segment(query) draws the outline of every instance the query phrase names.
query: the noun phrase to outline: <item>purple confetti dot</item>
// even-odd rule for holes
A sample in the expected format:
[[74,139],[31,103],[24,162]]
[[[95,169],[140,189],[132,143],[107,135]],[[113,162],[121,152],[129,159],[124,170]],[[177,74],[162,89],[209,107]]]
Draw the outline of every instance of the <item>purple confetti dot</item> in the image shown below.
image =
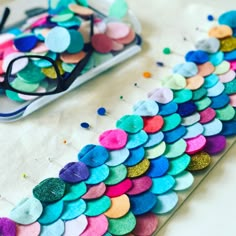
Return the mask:
[[59,177],[61,179],[66,182],[71,183],[78,183],[84,180],[88,179],[89,175],[89,170],[87,166],[82,162],[70,162],[72,163],[68,163],[64,168],[60,170]]

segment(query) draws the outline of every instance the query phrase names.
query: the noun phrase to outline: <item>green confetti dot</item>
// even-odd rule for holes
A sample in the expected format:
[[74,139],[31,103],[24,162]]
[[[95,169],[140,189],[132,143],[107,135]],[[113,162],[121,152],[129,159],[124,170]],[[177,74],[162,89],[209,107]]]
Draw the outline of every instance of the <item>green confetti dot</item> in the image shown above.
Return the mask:
[[187,145],[185,141],[182,139],[180,139],[176,142],[171,144],[167,144],[166,146],[166,150],[164,154],[167,158],[174,158],[178,157],[184,153],[186,149]]
[[120,19],[126,16],[126,15],[128,11],[128,6],[125,0],[116,0],[111,6],[109,10],[109,16],[112,17],[119,19]]
[[212,102],[210,98],[208,97],[206,97],[200,100],[195,102],[196,107],[197,105],[197,109],[198,111],[202,111],[204,110],[210,106]]
[[193,95],[192,91],[187,89],[181,89],[183,90],[175,91],[174,94],[174,102],[179,103],[183,103],[191,100]]
[[7,97],[14,101],[20,102],[24,102],[24,100],[19,97],[18,93],[14,92],[15,91],[6,90],[5,92]]
[[164,118],[164,125],[162,129],[163,132],[164,130],[164,132],[172,130],[176,128],[181,122],[181,116],[179,114],[175,113],[173,114],[162,118]]
[[19,77],[23,82],[30,83],[38,83],[45,79],[45,75],[41,72],[41,68],[35,66],[31,61],[24,69],[17,73],[17,77]]
[[186,81],[185,77],[181,76],[183,75],[175,74],[171,74],[173,75],[170,75],[161,79],[161,83],[163,87],[165,87],[175,90],[180,90],[185,88],[186,86]]
[[217,109],[216,112],[216,118],[217,118],[222,121],[229,121],[234,118],[235,114],[235,110],[234,109],[231,105],[227,105],[227,106],[221,109]]
[[110,170],[108,178],[103,182],[107,185],[114,185],[119,183],[126,178],[127,174],[127,170],[125,165],[122,164],[114,167],[110,167]]
[[168,47],[167,47],[163,49],[163,53],[166,55],[171,54],[171,49]]
[[20,91],[25,92],[32,92],[36,91],[39,86],[39,83],[33,83],[35,84],[30,83],[27,83],[23,81],[19,78],[17,77],[14,81],[10,83],[12,87]]
[[203,87],[200,88],[194,91],[193,92],[192,100],[195,101],[200,99],[204,97],[207,93],[207,89]]
[[136,224],[136,219],[134,215],[130,212],[128,212],[125,216],[118,219],[108,219],[109,225],[108,231],[113,235],[125,235],[129,233],[135,228]]
[[224,83],[225,89],[226,94],[230,95],[236,93],[236,79],[233,80],[227,83]]
[[33,192],[34,197],[42,202],[54,202],[61,199],[64,196],[65,192],[66,186],[65,182],[58,178],[48,178],[39,183],[38,185],[34,187]]

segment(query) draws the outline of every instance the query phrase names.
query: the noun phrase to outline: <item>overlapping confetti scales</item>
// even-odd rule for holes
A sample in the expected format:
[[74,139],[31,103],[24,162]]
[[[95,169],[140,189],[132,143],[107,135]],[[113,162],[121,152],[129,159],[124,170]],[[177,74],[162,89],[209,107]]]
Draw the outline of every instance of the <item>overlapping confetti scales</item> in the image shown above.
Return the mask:
[[193,172],[207,168],[210,164],[212,156],[222,152],[226,147],[226,137],[236,135],[235,106],[235,76],[234,67],[235,53],[233,32],[236,27],[236,11],[223,14],[219,19],[221,25],[209,31],[210,37],[197,43],[197,50],[186,53],[186,63],[175,65],[174,74],[163,79],[164,88],[159,88],[150,92],[147,99],[136,103],[133,108],[133,114],[123,116],[116,122],[116,128],[103,132],[99,137],[99,145],[89,144],[83,147],[78,154],[78,162],[69,163],[60,170],[59,178],[48,178],[37,185],[33,190],[33,197],[23,199],[10,213],[10,218],[0,218],[0,232],[6,235],[83,235],[152,235],[158,227],[158,217],[173,210],[178,202],[178,191],[182,191],[190,188],[194,181]]
[[[87,1],[71,1],[68,7],[54,14],[45,13],[29,19],[23,29],[15,29],[0,35],[0,78],[3,82],[9,63],[13,60],[24,55],[31,55],[32,57],[19,60],[13,66],[11,73],[11,77],[9,80],[11,86],[20,91],[31,93],[44,93],[57,86],[57,74],[52,64],[48,61],[42,58],[36,58],[32,56],[47,56],[55,61],[62,77],[66,79],[80,61],[83,60],[88,52],[89,44],[93,44],[94,52],[89,61],[81,73],[84,73],[110,59],[116,54],[134,41],[136,37],[136,33],[129,24],[123,22],[123,18],[127,13],[127,4],[123,1],[115,1],[114,5],[111,5],[109,18],[114,17],[109,21],[88,7]],[[7,97],[14,101],[21,102],[35,99],[37,97],[6,90],[8,91],[3,91]],[[88,19],[92,14],[94,17],[94,34],[91,38],[91,23]],[[122,6],[114,8],[118,4],[123,4]]]

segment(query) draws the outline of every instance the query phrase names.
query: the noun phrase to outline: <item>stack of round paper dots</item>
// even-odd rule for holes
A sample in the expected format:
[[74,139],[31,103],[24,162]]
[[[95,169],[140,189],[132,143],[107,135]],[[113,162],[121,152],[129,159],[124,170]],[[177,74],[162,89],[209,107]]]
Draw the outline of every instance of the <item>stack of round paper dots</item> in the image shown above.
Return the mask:
[[[99,136],[99,145],[89,144],[83,147],[78,154],[78,162],[69,163],[59,171],[59,178],[50,178],[46,179],[33,188],[33,197],[23,199],[10,213],[9,218],[0,218],[0,232],[5,235],[83,235],[152,235],[158,227],[158,216],[172,211],[178,203],[178,191],[188,190],[194,182],[193,172],[207,168],[210,164],[212,155],[220,153],[226,148],[226,137],[236,133],[235,120],[235,105],[234,96],[236,92],[233,85],[235,76],[233,66],[234,52],[223,53],[221,49],[225,47],[228,38],[234,38],[228,32],[230,27],[236,28],[236,24],[227,26],[227,22],[232,24],[231,16],[235,17],[236,11],[223,14],[220,18],[220,23],[224,22],[226,26],[217,31],[220,37],[212,36],[213,31],[208,32],[211,37],[196,43],[197,50],[186,53],[186,62],[175,66],[173,70],[174,74],[167,77],[162,80],[164,87],[156,89],[148,93],[148,99],[137,102],[133,108],[133,114],[128,114],[120,118],[116,123],[116,128],[105,131]],[[224,34],[222,29],[227,29],[227,35]],[[232,42],[228,45],[232,47]]]
[[[4,80],[5,73],[10,62],[16,58],[24,55],[47,56],[55,61],[62,77],[65,78],[72,72],[75,67],[86,55],[88,44],[91,43],[94,49],[94,53],[82,72],[82,74],[93,68],[110,59],[119,51],[123,50],[125,46],[131,44],[135,39],[136,35],[131,26],[123,22],[122,19],[114,19],[113,21],[107,22],[103,19],[87,6],[84,1],[84,5],[71,4],[56,15],[43,14],[28,21],[27,29],[24,33],[20,30],[0,35],[1,56],[0,65],[0,73],[1,81]],[[21,91],[28,92],[45,92],[54,86],[57,75],[54,68],[51,63],[43,59],[30,57],[22,59],[15,63],[12,69],[10,82],[13,87]],[[27,100],[31,100],[37,98],[34,96],[30,96],[6,90],[6,96],[14,101],[23,102]],[[94,15],[94,35],[90,39],[90,22],[84,20],[83,17],[87,18],[91,15]]]

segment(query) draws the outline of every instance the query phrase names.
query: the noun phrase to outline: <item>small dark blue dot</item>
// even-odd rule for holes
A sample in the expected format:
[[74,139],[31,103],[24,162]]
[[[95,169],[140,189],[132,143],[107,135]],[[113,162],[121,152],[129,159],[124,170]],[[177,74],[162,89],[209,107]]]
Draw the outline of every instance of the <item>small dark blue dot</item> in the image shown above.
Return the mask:
[[214,19],[213,15],[208,15],[207,18],[209,21],[213,21]]
[[82,122],[80,125],[81,127],[86,129],[90,127],[90,125],[86,122]]
[[106,114],[106,109],[104,107],[100,107],[99,109],[98,107],[97,114],[101,116],[107,115]]
[[159,61],[156,63],[159,67],[163,67],[164,65],[164,63]]

